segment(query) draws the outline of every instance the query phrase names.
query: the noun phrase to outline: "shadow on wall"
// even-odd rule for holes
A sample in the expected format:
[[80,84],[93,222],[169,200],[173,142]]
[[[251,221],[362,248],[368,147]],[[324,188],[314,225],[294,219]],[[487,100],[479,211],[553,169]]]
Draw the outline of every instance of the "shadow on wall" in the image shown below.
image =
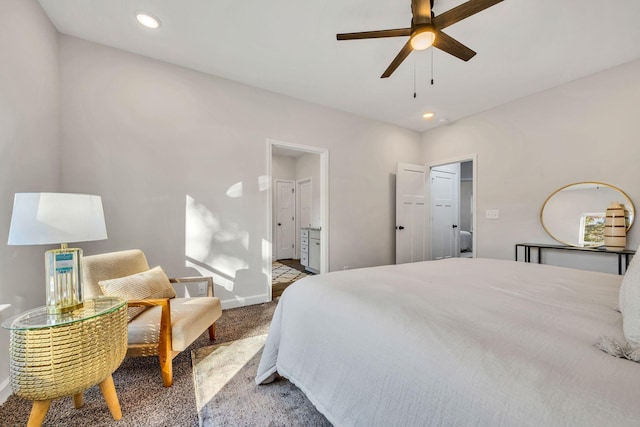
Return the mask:
[[[204,276],[212,276],[216,285],[215,294],[225,303],[235,306],[247,304],[247,299],[262,296],[265,301],[269,291],[269,281],[268,272],[264,270],[266,263],[270,269],[270,242],[253,240],[248,232],[242,229],[235,223],[223,221],[203,204],[198,202],[191,195],[186,195],[185,236],[185,266],[194,269]],[[242,196],[242,183],[236,183],[228,189],[227,196],[233,198]],[[249,265],[252,253],[261,253],[262,265]]]

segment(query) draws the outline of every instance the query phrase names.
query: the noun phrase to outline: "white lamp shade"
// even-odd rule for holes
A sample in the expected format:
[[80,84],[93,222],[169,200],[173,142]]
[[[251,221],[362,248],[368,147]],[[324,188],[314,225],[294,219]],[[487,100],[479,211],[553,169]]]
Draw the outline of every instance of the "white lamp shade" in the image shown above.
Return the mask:
[[14,203],[8,241],[8,245],[24,245],[55,244],[90,241],[107,239],[107,235],[101,197],[93,195],[66,193],[15,193]]

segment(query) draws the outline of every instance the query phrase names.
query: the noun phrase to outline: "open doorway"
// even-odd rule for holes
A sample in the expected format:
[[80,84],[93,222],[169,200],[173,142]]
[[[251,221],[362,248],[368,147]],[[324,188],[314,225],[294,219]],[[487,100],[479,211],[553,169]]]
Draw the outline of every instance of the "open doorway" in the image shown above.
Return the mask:
[[268,140],[268,173],[270,177],[268,218],[269,234],[271,238],[271,253],[272,267],[270,273],[272,297],[278,296],[289,284],[309,274],[316,274],[328,271],[328,151],[322,148]]
[[454,257],[476,257],[477,237],[474,231],[476,227],[476,209],[475,204],[477,188],[476,170],[477,166],[476,156],[472,155],[436,164],[430,165],[428,186],[429,196],[429,221],[428,246],[430,255],[429,259],[433,260]]

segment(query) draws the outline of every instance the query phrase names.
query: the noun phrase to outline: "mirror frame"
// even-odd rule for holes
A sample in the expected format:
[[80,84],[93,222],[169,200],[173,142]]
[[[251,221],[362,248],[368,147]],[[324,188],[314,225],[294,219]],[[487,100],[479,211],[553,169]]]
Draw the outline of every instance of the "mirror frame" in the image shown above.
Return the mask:
[[633,224],[636,216],[635,207],[629,196],[621,189],[613,185],[607,183],[595,181],[586,181],[582,182],[577,182],[566,185],[556,190],[546,198],[545,202],[544,202],[540,211],[540,223],[547,234],[555,240],[567,246],[575,247],[596,248],[604,246],[604,242],[597,245],[583,245],[566,242],[555,237],[549,230],[545,224],[543,218],[544,210],[548,202],[557,194],[563,190],[576,185],[592,184],[607,187],[620,193],[625,199],[625,206],[633,216],[626,228],[627,233]]

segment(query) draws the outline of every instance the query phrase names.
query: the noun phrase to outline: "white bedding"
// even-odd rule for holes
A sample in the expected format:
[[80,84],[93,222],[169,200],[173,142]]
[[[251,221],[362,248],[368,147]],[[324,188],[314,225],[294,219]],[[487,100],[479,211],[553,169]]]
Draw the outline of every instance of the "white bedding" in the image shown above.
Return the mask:
[[257,383],[269,382],[277,372],[299,387],[327,418],[337,426],[640,426],[640,364],[605,354],[593,346],[601,335],[622,338],[621,314],[615,311],[621,276],[542,265],[476,258],[447,260],[368,268],[311,276],[295,283],[285,291],[276,310],[256,378]]

